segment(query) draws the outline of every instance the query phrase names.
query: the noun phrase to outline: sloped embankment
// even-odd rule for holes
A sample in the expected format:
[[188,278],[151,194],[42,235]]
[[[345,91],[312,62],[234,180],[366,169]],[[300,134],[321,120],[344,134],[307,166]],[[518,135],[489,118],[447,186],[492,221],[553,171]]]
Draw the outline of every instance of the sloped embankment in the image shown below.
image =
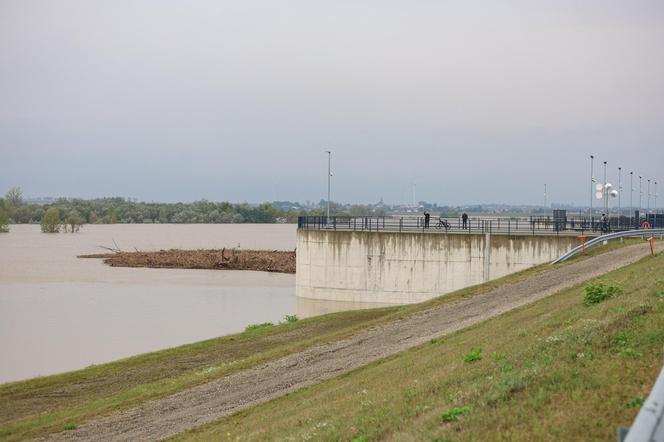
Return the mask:
[[107,265],[118,267],[176,268],[185,269],[243,270],[248,270],[287,273],[295,273],[296,256],[294,251],[264,251],[260,250],[216,249],[186,250],[170,249],[172,250],[124,252],[100,254],[80,255],[79,258],[102,258]]

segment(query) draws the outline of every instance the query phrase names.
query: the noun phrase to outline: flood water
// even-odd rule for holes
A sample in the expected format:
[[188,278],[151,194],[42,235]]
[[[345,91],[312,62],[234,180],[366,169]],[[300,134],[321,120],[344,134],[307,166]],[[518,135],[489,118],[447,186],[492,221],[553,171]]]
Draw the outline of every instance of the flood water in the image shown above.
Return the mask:
[[12,225],[10,234],[0,234],[0,383],[67,371],[150,351],[176,346],[240,331],[248,324],[281,321],[286,314],[297,314],[301,317],[355,308],[372,307],[366,305],[302,300],[295,297],[295,275],[244,271],[118,268],[104,265],[100,259],[79,259],[76,255],[105,252],[99,246],[118,247],[124,251],[143,250],[239,247],[246,249],[294,250],[296,242],[296,226],[275,224],[189,225],[116,225],[85,225],[79,233],[42,234],[37,225]]

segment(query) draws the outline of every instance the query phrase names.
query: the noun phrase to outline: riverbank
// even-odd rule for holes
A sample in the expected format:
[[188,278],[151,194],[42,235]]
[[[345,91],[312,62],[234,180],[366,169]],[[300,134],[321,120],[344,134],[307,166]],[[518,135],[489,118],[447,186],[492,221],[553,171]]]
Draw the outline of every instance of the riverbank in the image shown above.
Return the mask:
[[[339,313],[275,325],[263,324],[248,327],[244,333],[224,337],[126,359],[109,364],[94,366],[78,371],[0,386],[0,437],[15,440],[60,431],[69,424],[79,426],[99,416],[122,410],[198,386],[316,346],[337,342],[384,324],[398,323],[426,311],[480,295],[509,284],[516,284],[553,270],[553,266],[543,265],[507,277],[441,297],[422,304],[390,308]],[[592,250],[591,255],[601,254],[620,246],[616,244]],[[555,268],[562,268],[588,258],[579,257]]]
[[[629,427],[649,393],[662,366],[662,346],[664,342],[664,255],[660,252],[655,258],[645,257],[635,263],[609,273],[596,280],[569,288],[535,302],[451,334],[433,337],[426,343],[342,375],[242,411],[178,436],[176,440],[311,440],[444,440],[467,441],[484,440],[547,441],[570,440],[612,440],[619,426]],[[596,304],[588,304],[584,297],[590,282],[599,282],[620,288],[617,295]]]
[[283,251],[247,250],[229,248],[225,249],[180,250],[176,249],[144,252],[140,251],[97,254],[79,255],[78,258],[94,258],[103,259],[104,263],[114,267],[170,268],[189,269],[234,270],[249,270],[295,274],[296,256],[294,251]]

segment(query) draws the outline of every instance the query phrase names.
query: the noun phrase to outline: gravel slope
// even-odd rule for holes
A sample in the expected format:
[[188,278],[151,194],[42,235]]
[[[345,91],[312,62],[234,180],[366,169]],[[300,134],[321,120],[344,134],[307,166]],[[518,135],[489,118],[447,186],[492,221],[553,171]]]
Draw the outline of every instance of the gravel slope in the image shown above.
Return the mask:
[[[432,338],[447,334],[540,299],[563,289],[637,261],[650,251],[644,243],[611,251],[592,258],[549,270],[523,281],[427,310],[416,315],[362,332],[348,339],[310,349],[186,390],[165,398],[148,402],[137,407],[93,420],[74,431],[53,434],[39,440],[158,440],[180,433],[274,398],[325,380],[428,341]],[[657,244],[658,251],[663,248],[664,244]]]

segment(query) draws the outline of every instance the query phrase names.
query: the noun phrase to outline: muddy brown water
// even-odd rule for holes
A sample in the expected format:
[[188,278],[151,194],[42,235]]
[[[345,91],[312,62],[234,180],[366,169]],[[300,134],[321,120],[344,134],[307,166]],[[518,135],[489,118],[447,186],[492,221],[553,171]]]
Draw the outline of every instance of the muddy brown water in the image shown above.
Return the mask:
[[268,224],[212,225],[116,225],[86,225],[76,234],[42,234],[36,225],[13,225],[9,234],[0,234],[0,383],[72,370],[121,358],[241,331],[248,324],[280,321],[288,314],[297,314],[302,317],[375,305],[303,300],[295,298],[295,276],[288,274],[242,271],[123,268],[106,266],[100,260],[75,258],[79,255],[103,251],[99,246],[118,247],[124,250],[143,250],[239,247],[249,249],[294,250],[296,241],[296,226]]

